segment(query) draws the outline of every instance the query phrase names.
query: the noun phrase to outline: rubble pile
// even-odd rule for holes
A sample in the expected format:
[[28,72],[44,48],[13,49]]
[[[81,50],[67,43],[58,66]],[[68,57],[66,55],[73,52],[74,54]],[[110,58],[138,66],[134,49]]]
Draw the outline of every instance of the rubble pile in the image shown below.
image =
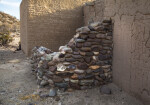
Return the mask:
[[35,47],[32,52],[33,52],[32,57],[31,56],[33,66],[33,70],[37,77],[37,82],[40,87],[48,86],[54,88],[54,87],[66,89],[85,89],[92,88],[92,87],[106,84],[112,81],[112,52],[113,48],[112,35],[112,25],[110,20],[102,20],[104,21],[100,22],[93,23],[88,26],[82,27],[76,30],[76,35],[70,40],[68,44],[64,46],[60,46],[59,51],[60,52],[54,52],[44,47]]

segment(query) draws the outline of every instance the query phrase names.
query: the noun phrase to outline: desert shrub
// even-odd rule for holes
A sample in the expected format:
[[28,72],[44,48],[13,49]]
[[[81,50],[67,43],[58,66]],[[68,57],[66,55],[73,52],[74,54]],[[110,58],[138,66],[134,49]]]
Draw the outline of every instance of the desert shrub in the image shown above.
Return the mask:
[[10,32],[8,31],[6,32],[0,32],[0,45],[4,45],[7,44],[12,41],[12,37],[10,36]]

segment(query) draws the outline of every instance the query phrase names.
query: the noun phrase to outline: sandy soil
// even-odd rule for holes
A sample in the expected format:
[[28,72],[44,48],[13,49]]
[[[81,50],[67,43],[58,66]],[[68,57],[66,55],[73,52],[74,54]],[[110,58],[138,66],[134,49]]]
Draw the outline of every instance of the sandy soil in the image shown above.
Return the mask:
[[15,47],[10,47],[11,45],[8,47],[0,47],[0,105],[143,105],[142,103],[133,97],[122,91],[116,86],[114,84],[110,84],[108,85],[111,89],[113,94],[109,95],[105,95],[101,93],[100,92],[100,87],[95,88],[93,89],[78,91],[68,92],[63,93],[65,94],[60,95],[60,100],[55,100],[59,97],[54,98],[48,97],[50,98],[41,98],[37,95],[34,95],[35,92],[39,91],[39,90],[36,84],[36,79],[34,75],[32,75],[31,68],[31,66],[29,62],[29,59],[25,57],[22,51],[15,51]]

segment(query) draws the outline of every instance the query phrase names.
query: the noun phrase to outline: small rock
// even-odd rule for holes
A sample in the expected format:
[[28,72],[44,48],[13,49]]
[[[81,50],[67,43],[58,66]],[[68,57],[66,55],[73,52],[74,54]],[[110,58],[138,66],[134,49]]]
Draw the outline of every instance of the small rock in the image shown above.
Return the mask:
[[49,69],[52,73],[53,72],[57,70],[57,67],[56,66],[53,66],[49,67]]
[[57,90],[53,88],[54,89],[50,89],[49,94],[50,97],[53,97],[57,95]]
[[111,89],[107,86],[105,85],[100,88],[100,92],[104,94],[111,94]]
[[76,68],[76,66],[74,65],[69,65],[67,69],[71,70],[75,70]]
[[92,66],[88,67],[93,70],[99,69],[101,67],[97,65]]
[[73,58],[78,59],[82,58],[82,56],[80,55],[72,55]]
[[55,83],[55,86],[61,88],[67,88],[68,87],[68,83]]
[[48,81],[42,80],[40,84],[41,86],[45,86],[49,84]]
[[91,50],[91,48],[89,47],[83,47],[82,46],[81,51],[90,52]]
[[80,63],[77,65],[78,69],[82,70],[86,70],[88,67],[89,66],[85,63]]
[[68,62],[74,62],[77,61],[73,58],[66,58],[65,61]]
[[58,83],[63,82],[63,78],[59,76],[53,76],[53,79],[52,80],[56,83]]
[[83,39],[76,39],[75,41],[78,43],[82,43],[86,41]]
[[82,70],[79,70],[77,69],[73,71],[78,74],[82,74],[86,71]]

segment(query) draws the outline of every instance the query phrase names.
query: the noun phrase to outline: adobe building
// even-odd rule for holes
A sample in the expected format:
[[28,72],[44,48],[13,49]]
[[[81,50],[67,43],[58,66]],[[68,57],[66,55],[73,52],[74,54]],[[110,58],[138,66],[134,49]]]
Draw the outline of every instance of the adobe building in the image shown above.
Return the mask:
[[44,46],[56,51],[60,45],[64,45],[72,36],[71,35],[75,34],[75,29],[77,28],[95,21],[99,21],[105,18],[111,18],[114,24],[113,31],[113,40],[114,44],[113,53],[113,82],[121,88],[129,93],[134,96],[142,100],[146,105],[150,105],[150,0],[97,0],[93,2],[83,5],[87,0],[27,0],[23,0],[21,6],[21,43],[23,51],[28,55],[31,51],[34,46]]

